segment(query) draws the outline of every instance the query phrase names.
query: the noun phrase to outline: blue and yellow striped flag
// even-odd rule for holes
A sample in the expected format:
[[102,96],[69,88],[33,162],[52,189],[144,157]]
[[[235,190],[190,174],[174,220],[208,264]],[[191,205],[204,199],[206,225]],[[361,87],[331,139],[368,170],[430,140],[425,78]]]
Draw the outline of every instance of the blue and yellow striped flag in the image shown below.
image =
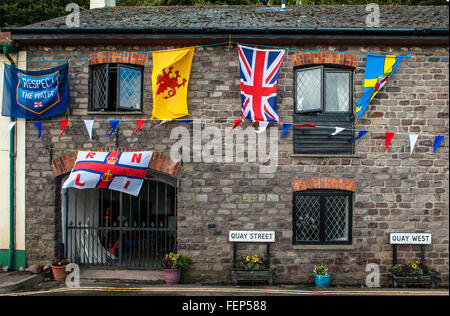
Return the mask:
[[363,96],[359,100],[356,105],[356,115],[359,119],[363,114],[371,101],[375,96],[387,82],[394,72],[404,57],[389,55],[377,55],[369,54],[367,57],[365,72]]

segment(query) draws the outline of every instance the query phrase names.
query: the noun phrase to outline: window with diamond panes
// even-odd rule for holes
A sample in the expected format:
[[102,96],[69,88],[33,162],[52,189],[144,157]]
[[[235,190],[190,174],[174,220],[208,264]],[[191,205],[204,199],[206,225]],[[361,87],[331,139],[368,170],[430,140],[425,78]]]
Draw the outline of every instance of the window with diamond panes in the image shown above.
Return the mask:
[[352,193],[343,191],[316,190],[318,191],[310,191],[294,192],[293,227],[293,244],[351,244],[352,236]]
[[139,111],[142,109],[143,95],[143,67],[120,64],[109,64],[103,64],[95,65],[90,67],[90,98],[89,109],[92,111]]
[[[350,69],[338,68],[333,68],[322,66],[303,68],[295,69],[294,91],[295,95],[293,141],[295,154],[353,154],[354,144],[350,142],[353,138],[353,97],[352,93],[353,77],[353,71]],[[341,127],[346,129],[342,132],[333,136],[329,136],[334,131],[333,127]],[[297,127],[294,125],[303,125],[306,124],[313,124],[321,128],[301,127]]]

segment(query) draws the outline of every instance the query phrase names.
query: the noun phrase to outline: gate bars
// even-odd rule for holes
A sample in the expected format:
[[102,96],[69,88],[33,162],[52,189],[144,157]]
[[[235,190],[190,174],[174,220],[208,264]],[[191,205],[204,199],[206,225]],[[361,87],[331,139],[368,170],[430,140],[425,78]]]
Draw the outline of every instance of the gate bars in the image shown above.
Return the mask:
[[64,191],[63,214],[63,242],[65,246],[65,253],[71,262],[91,266],[103,266],[127,268],[161,268],[161,258],[167,253],[176,251],[176,188],[169,183],[146,179],[143,184],[139,197],[134,197],[124,193],[106,189],[92,189],[78,190],[72,188]]

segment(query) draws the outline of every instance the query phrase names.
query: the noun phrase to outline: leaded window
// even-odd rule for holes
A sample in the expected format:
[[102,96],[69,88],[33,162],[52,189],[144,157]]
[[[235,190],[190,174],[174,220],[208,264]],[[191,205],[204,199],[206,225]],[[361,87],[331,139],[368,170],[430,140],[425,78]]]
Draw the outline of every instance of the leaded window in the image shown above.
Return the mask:
[[352,193],[347,191],[327,190],[307,190],[309,191],[294,192],[293,219],[293,244],[352,244]]
[[89,110],[94,111],[141,111],[143,99],[143,68],[139,66],[120,64],[107,63],[103,64],[94,65],[90,67],[90,87]]

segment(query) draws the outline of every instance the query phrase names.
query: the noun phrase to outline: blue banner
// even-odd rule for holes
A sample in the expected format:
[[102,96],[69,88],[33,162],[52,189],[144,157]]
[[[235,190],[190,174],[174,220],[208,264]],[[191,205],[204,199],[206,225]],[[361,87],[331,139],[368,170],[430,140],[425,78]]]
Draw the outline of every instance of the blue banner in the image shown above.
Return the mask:
[[5,63],[4,75],[2,115],[6,116],[29,119],[38,119],[60,115],[68,110],[70,98],[69,93],[68,64],[42,71],[26,71],[14,68]]

